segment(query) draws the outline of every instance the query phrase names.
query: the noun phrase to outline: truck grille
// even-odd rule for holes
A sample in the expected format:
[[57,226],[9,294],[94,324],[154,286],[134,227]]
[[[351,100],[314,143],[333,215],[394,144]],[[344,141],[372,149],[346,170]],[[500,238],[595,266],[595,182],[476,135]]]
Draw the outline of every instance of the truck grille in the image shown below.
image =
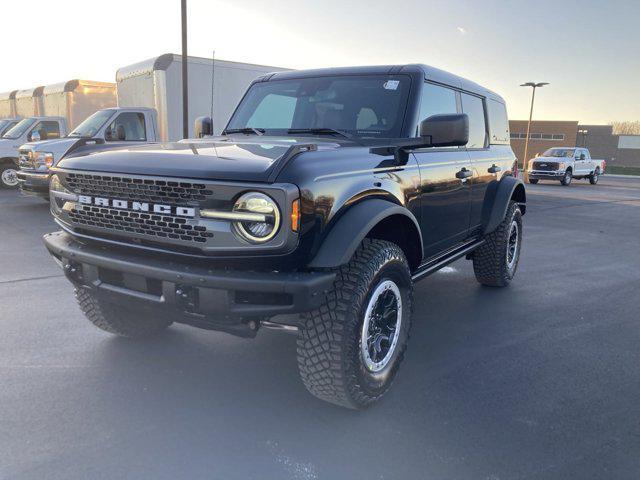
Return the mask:
[[558,170],[558,164],[557,162],[553,162],[535,161],[533,164],[532,168],[533,170],[542,171],[554,171]]
[[29,156],[30,150],[26,150],[23,149],[19,150],[19,166],[21,169],[28,170],[34,170],[35,166],[33,160],[28,158],[30,157]]
[[76,193],[81,193],[86,195],[101,196],[112,198],[179,205],[191,204],[204,201],[214,193],[203,184],[177,181],[135,178],[123,176],[109,176],[85,174],[69,173],[66,177],[66,182],[69,188]]
[[[187,218],[178,216],[173,213],[158,213],[90,204],[75,203],[73,207],[66,210],[65,215],[67,222],[76,229],[106,237],[115,237],[128,243],[156,245],[161,244],[170,244],[187,248],[204,248],[215,234],[197,218]],[[75,193],[87,196],[171,206],[188,206],[198,208],[212,199],[213,193],[211,187],[202,183],[177,179],[67,172],[63,175],[66,187]]]
[[68,213],[69,217],[77,226],[94,227],[111,230],[115,232],[125,232],[154,237],[158,239],[166,238],[191,242],[205,243],[207,239],[213,237],[213,233],[207,231],[204,226],[188,225],[186,219],[172,216],[150,214],[110,208],[83,205],[79,205]]

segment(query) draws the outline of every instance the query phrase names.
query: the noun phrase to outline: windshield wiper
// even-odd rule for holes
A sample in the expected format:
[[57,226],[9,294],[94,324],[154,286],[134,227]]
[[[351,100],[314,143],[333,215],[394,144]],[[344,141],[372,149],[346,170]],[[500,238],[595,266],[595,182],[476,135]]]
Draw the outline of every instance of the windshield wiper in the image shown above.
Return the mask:
[[259,128],[252,128],[246,127],[248,128],[226,129],[223,133],[224,135],[236,133],[251,134],[253,134],[261,136],[265,133],[265,129]]
[[353,139],[353,135],[344,131],[331,128],[323,128],[302,128],[292,129],[288,130],[287,134],[296,134],[307,133],[319,135],[327,134],[334,135],[338,135],[348,139]]

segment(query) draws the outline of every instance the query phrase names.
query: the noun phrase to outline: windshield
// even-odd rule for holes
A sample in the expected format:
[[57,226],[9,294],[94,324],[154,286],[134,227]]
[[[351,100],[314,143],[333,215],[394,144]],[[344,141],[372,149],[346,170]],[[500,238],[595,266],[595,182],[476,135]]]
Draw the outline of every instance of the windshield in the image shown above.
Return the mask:
[[33,124],[36,120],[32,118],[27,118],[29,119],[24,119],[17,123],[17,124],[4,134],[2,138],[9,139],[16,139],[23,135]]
[[[362,138],[399,138],[402,133],[402,127],[410,86],[410,77],[403,75],[350,75],[273,81],[254,84],[244,98],[227,126],[227,130],[255,129],[271,135],[296,135],[307,133],[316,134],[319,130],[344,132],[352,136]],[[312,132],[303,132],[299,130],[315,130]]]
[[558,148],[553,148],[544,152],[543,155],[545,157],[573,157],[574,153],[574,149]]
[[14,126],[16,122],[9,120],[5,120],[7,119],[3,120],[0,120],[0,135],[2,135],[4,131],[11,127],[13,124]]
[[96,112],[87,118],[72,131],[68,135],[68,137],[82,137],[89,138],[95,135],[108,120],[112,116],[113,112],[112,110],[102,110]]

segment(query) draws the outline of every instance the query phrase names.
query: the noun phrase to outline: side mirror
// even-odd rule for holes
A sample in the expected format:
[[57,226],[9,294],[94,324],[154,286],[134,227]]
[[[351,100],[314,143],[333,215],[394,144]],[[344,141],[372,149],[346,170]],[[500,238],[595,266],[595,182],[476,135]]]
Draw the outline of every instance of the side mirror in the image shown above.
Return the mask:
[[195,119],[194,130],[196,138],[201,138],[207,136],[213,136],[213,118],[206,116],[202,116]]
[[32,142],[36,142],[41,141],[40,131],[34,131],[29,134],[28,140]]
[[584,153],[580,155],[580,160],[585,160],[586,158],[585,154]]
[[420,123],[419,134],[423,139],[429,139],[430,145],[434,147],[457,146],[463,146],[467,144],[469,139],[469,119],[467,114],[439,114],[428,117]]

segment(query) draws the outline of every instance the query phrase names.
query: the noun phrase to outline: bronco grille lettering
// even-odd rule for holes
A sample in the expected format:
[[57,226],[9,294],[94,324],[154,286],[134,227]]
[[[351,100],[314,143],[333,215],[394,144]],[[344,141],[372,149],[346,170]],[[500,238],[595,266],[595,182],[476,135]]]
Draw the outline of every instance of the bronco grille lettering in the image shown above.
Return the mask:
[[85,195],[78,195],[78,203],[86,205],[91,205],[143,212],[154,213],[164,215],[172,215],[191,218],[195,218],[195,208],[191,207],[164,205],[165,204],[152,204],[145,202],[141,202],[118,199],[112,199],[100,197],[93,197]]

